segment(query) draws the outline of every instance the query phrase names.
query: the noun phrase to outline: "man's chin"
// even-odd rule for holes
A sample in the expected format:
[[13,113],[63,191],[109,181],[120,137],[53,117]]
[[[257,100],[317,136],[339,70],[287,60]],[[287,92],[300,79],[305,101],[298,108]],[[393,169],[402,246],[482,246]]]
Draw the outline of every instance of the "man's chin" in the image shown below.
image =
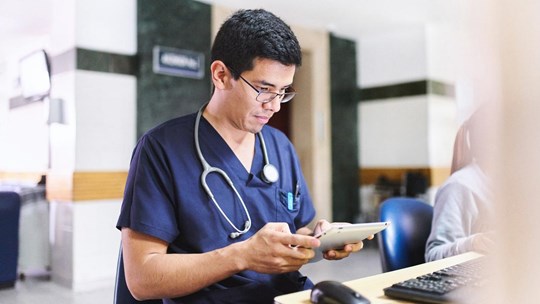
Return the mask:
[[249,132],[255,134],[260,132],[266,124],[253,124],[246,130]]

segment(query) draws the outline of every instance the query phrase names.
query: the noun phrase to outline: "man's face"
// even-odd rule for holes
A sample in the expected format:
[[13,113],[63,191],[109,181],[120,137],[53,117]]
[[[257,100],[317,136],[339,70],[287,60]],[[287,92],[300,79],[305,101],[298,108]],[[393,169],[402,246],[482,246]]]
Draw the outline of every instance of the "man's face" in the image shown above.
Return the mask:
[[254,69],[248,71],[244,71],[241,75],[245,80],[240,79],[232,81],[234,94],[231,95],[230,107],[229,111],[231,120],[234,126],[241,130],[253,133],[259,132],[262,128],[268,122],[272,115],[280,110],[280,100],[279,96],[267,103],[263,103],[256,100],[258,94],[246,81],[252,85],[259,91],[282,93],[292,85],[294,75],[296,68],[294,65],[288,66],[282,64],[277,61],[266,59],[254,59]]

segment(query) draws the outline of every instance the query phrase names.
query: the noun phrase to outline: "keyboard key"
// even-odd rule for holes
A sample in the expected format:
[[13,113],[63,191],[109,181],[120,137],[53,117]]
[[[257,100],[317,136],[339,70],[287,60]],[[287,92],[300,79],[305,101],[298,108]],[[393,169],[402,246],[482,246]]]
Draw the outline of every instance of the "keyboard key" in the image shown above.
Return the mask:
[[432,303],[447,303],[449,300],[449,294],[465,286],[476,286],[481,284],[482,275],[486,262],[485,258],[479,258],[474,260],[466,262],[446,268],[424,275],[394,284],[384,289],[385,295],[392,297],[408,300]]

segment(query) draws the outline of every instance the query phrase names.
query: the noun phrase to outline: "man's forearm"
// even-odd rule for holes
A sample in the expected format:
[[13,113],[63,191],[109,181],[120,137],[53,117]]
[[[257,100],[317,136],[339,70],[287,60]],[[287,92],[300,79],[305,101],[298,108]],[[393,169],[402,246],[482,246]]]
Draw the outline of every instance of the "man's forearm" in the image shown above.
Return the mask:
[[148,257],[141,268],[139,273],[132,277],[130,289],[136,298],[140,299],[163,298],[170,298],[184,296],[195,292],[199,290],[229,277],[242,270],[240,264],[235,262],[235,257],[240,256],[234,253],[235,249],[233,245],[228,247],[206,253],[198,254],[153,254]]
[[245,269],[240,242],[229,246],[205,253],[197,254],[167,254],[167,244],[149,236],[124,228],[122,232],[123,251],[127,285],[134,297],[140,300],[144,299],[167,298],[178,297],[190,294],[230,276]]

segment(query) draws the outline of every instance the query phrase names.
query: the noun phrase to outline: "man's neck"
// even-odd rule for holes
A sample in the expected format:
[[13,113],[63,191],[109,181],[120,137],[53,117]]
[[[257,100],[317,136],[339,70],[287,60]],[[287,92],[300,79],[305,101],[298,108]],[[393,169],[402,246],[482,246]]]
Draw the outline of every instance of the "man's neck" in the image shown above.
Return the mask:
[[204,118],[208,121],[224,140],[244,166],[249,173],[254,155],[255,134],[239,129],[232,124],[225,114],[221,115],[217,107],[212,107],[210,103],[206,108],[203,114]]

